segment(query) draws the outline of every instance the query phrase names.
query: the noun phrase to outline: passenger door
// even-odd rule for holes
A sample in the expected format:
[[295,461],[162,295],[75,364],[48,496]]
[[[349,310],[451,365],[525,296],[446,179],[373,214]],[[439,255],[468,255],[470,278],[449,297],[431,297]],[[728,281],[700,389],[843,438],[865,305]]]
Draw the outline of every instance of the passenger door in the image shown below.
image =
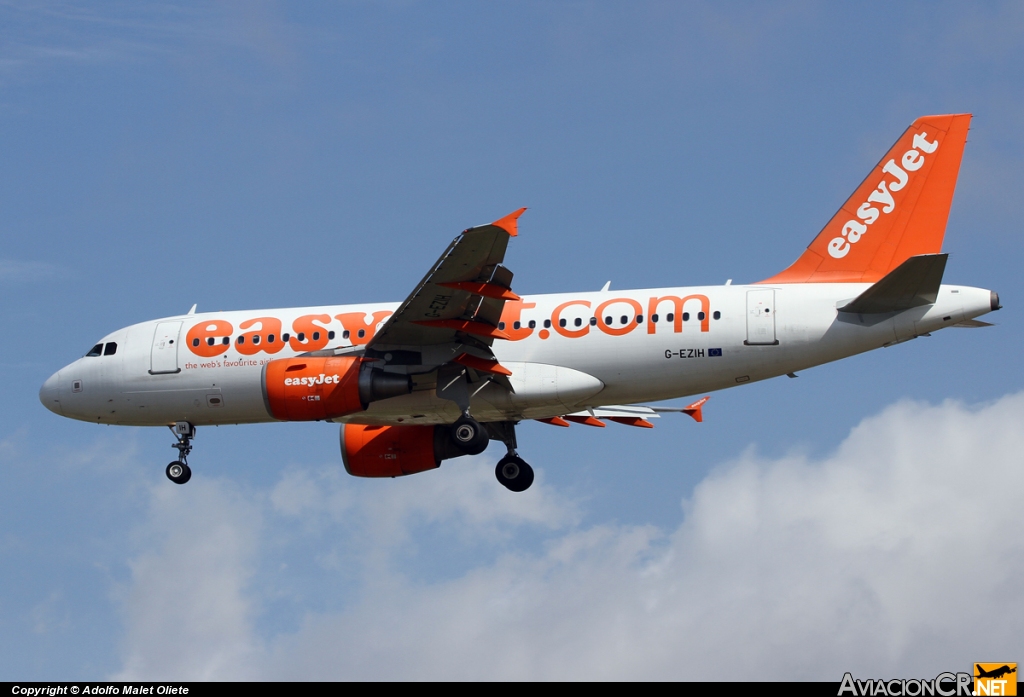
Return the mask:
[[168,374],[181,372],[177,361],[179,341],[178,340],[182,321],[158,323],[155,330],[151,352],[151,363],[150,374]]

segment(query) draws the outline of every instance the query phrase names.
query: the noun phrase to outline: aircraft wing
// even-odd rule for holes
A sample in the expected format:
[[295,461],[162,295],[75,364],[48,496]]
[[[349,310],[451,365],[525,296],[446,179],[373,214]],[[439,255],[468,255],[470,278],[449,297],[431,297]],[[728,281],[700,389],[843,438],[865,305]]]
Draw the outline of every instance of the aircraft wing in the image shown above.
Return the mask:
[[[511,290],[512,272],[502,265],[509,237],[517,235],[517,219],[527,209],[523,208],[491,224],[466,229],[453,241],[414,290],[366,346],[367,355],[377,355],[387,351],[408,350],[461,344],[473,346],[492,359],[489,348],[495,339],[508,339],[498,326],[505,301],[520,299]],[[481,364],[470,366],[486,372],[486,367]]]

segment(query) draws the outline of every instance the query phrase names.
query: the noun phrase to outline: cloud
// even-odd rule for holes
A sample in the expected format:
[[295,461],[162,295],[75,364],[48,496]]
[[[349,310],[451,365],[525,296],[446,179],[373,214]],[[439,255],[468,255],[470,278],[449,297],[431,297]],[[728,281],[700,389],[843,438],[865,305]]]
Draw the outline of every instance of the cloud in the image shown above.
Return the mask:
[[262,525],[260,510],[236,491],[217,482],[195,481],[188,491],[175,487],[159,486],[153,489],[149,523],[143,532],[139,545],[150,548],[131,562],[132,584],[120,591],[127,629],[124,639],[124,664],[115,680],[131,680],[144,675],[150,679],[173,678],[180,680],[241,679],[256,668],[251,664],[255,654],[252,623],[257,609],[247,590],[253,571]]
[[[934,676],[938,671],[963,669],[976,660],[1019,654],[1024,647],[1016,629],[1024,613],[1024,595],[1017,581],[1024,570],[1021,508],[1024,392],[987,405],[899,403],[860,423],[833,453],[818,459],[799,454],[767,460],[751,450],[715,469],[683,502],[681,521],[675,529],[583,522],[573,506],[542,480],[524,497],[511,496],[490,482],[486,467],[457,467],[368,487],[333,470],[289,470],[260,504],[242,500],[226,483],[182,495],[181,489],[157,496],[153,523],[176,530],[138,559],[125,601],[128,643],[123,679],[163,675],[265,679],[838,679],[847,669],[863,677]],[[296,601],[294,627],[256,627],[264,578],[254,572],[258,557],[271,555],[260,534],[271,518],[289,543],[300,546],[312,527],[347,542],[376,529],[364,545],[339,546],[339,564],[366,571],[354,587],[326,582],[315,591],[322,596],[342,595],[334,611],[308,599]],[[464,546],[471,560],[454,572],[425,580],[410,567],[409,549],[437,554],[444,545]],[[415,534],[430,522],[433,540]],[[479,555],[480,544],[493,545],[495,554]],[[538,548],[527,541],[538,533],[544,540]],[[202,550],[184,552],[186,541]]]
[[42,262],[18,261],[14,260],[0,259],[0,282],[6,282],[13,283],[45,280],[53,277],[56,273],[57,267],[51,264]]

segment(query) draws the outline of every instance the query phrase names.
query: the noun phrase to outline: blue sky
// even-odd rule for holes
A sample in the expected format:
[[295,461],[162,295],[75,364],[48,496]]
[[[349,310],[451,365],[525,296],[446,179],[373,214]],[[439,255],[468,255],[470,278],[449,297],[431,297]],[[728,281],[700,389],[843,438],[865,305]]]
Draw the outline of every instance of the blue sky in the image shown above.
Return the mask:
[[[912,677],[1022,656],[1020,637],[977,623],[990,615],[1009,628],[1024,618],[1020,506],[1023,399],[1019,360],[1024,160],[1024,12],[1018,4],[431,3],[399,2],[170,4],[0,3],[0,311],[10,331],[0,347],[0,472],[0,678],[306,678],[706,678],[742,663],[740,677],[840,679],[843,671]],[[99,427],[57,418],[37,402],[41,382],[118,326],[185,311],[401,300],[458,231],[528,205],[507,258],[520,293],[751,281],[788,266],[914,117],[965,110],[975,114],[946,235],[947,281],[996,289],[1006,305],[987,330],[951,330],[802,374],[713,395],[703,424],[665,418],[655,430],[521,427],[521,452],[538,469],[538,483],[524,496],[511,496],[492,480],[496,449],[405,480],[370,482],[347,478],[338,459],[336,426],[291,424],[202,429],[196,441],[193,481],[176,488],[162,474],[172,452],[167,431]]]

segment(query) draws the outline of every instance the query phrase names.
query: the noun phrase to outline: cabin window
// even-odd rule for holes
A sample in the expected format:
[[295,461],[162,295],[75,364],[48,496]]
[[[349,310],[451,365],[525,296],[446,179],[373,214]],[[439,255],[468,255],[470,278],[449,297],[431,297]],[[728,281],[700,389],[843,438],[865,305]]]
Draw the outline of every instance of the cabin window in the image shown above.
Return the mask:
[[684,322],[689,321],[690,315],[687,311],[682,314],[682,319]]
[[651,322],[656,324],[659,320],[659,315],[654,313],[651,317]]
[[365,329],[359,329],[356,335],[360,338],[364,338],[365,336]]
[[596,326],[597,324],[597,318],[595,317],[591,317],[589,321],[590,325],[592,326]]
[[286,332],[282,334],[281,338],[283,342],[288,342],[290,338],[290,334]]
[[194,338],[192,342],[193,347],[198,347],[200,344],[200,339],[198,338]]
[[350,335],[350,333],[348,330],[344,330],[342,336],[343,339],[349,339]]
[[713,315],[713,319],[718,320],[722,317],[720,311],[714,311]]
[[521,322],[519,321],[515,321],[513,324],[513,329],[517,330],[521,328]]
[[237,344],[241,345],[245,343],[245,338],[243,335],[239,335],[237,339]]
[[532,320],[530,320],[528,324],[528,326],[530,329],[534,329],[536,326],[536,321]]
[[321,332],[317,331],[313,333],[312,337],[313,341],[318,341],[320,338],[320,333]]
[[562,317],[559,321],[559,326],[561,327],[565,327],[566,325],[566,320],[563,318]]
[[671,322],[675,321],[674,320],[674,313],[668,313],[666,316],[666,321]]
[[213,346],[215,341],[213,337],[209,337],[207,340],[207,344],[210,346]]
[[257,346],[260,342],[260,336],[258,335],[254,335],[252,339],[252,343]]
[[335,331],[332,330],[328,332],[328,337],[329,341],[334,339],[336,335]]
[[698,313],[698,320],[702,321],[706,318],[706,314],[702,311]]
[[578,327],[582,325],[582,319],[580,318],[575,318],[574,323],[575,326]]
[[275,335],[273,334],[268,334],[267,341],[267,343],[272,344],[275,342]]
[[92,357],[101,356],[103,348],[103,344],[101,343],[94,346],[86,355],[88,357]]
[[628,323],[628,317],[626,316],[621,316],[620,319],[620,323],[624,325]]
[[545,319],[544,322],[544,328],[550,328],[551,326],[551,320],[549,319]]
[[223,336],[222,343],[224,345],[229,345],[230,343],[230,337],[225,336],[224,338]]
[[305,336],[304,332],[299,332],[296,337],[298,341],[298,342],[303,343],[305,342]]
[[613,320],[611,316],[605,316],[604,321],[605,325],[609,326],[612,324]]
[[505,328],[505,323],[503,322],[499,322],[498,325],[499,330],[504,330]]

